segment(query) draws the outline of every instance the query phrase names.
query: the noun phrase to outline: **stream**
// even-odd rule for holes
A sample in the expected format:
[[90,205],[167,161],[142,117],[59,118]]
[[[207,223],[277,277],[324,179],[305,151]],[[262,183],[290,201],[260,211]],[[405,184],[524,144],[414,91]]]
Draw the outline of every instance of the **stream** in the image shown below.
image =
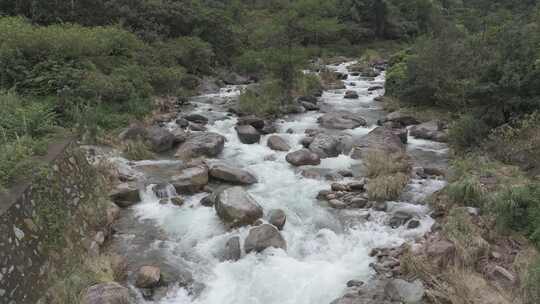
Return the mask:
[[[147,181],[141,183],[141,202],[122,211],[110,249],[127,257],[133,269],[145,263],[159,263],[161,268],[183,278],[186,284],[167,288],[156,301],[147,300],[133,287],[140,303],[187,304],[328,304],[344,294],[348,280],[370,281],[374,274],[370,264],[374,260],[368,255],[373,248],[401,246],[404,242],[412,242],[430,230],[433,223],[428,207],[423,204],[426,197],[445,186],[444,180],[432,178],[412,178],[399,202],[388,202],[387,213],[370,209],[334,209],[315,198],[320,191],[329,189],[332,181],[321,178],[308,178],[303,176],[298,167],[291,166],[285,159],[287,152],[273,151],[265,145],[269,135],[263,135],[260,144],[247,145],[241,143],[235,130],[237,118],[227,114],[227,107],[240,92],[240,87],[223,87],[219,93],[193,97],[191,112],[204,115],[209,118],[208,131],[218,133],[226,138],[225,148],[219,157],[220,161],[249,171],[257,177],[258,183],[244,187],[263,208],[265,213],[272,209],[282,209],[288,218],[281,233],[287,244],[287,250],[270,248],[261,253],[243,254],[239,261],[221,261],[220,256],[226,242],[233,236],[239,236],[242,248],[250,227],[227,229],[212,208],[201,205],[200,201],[207,193],[184,196],[185,202],[182,206],[160,203]],[[302,148],[300,142],[306,129],[322,129],[316,120],[324,112],[342,110],[360,114],[368,122],[367,126],[338,132],[348,133],[355,139],[367,134],[376,127],[376,122],[386,115],[375,98],[384,94],[384,90],[367,91],[369,87],[385,84],[384,72],[374,79],[348,75],[345,90],[324,91],[320,102],[321,110],[286,116],[276,121],[279,136],[285,139],[294,151]],[[446,167],[447,147],[443,144],[409,136],[407,151],[414,163],[412,167],[431,166]],[[360,161],[342,154],[337,157],[323,159],[319,166],[301,166],[325,173],[351,169],[355,175]],[[393,229],[387,223],[391,211],[396,208],[412,208],[419,216],[420,225],[412,230],[404,226]],[[140,166],[168,166],[172,168],[180,162],[172,157],[129,163],[135,171]],[[328,68],[347,74],[348,62]],[[346,89],[359,93],[359,99],[344,99]],[[141,180],[150,180],[149,173],[141,171]],[[176,123],[172,122],[166,125],[171,130],[177,129]],[[355,177],[348,177],[339,182],[353,181]]]

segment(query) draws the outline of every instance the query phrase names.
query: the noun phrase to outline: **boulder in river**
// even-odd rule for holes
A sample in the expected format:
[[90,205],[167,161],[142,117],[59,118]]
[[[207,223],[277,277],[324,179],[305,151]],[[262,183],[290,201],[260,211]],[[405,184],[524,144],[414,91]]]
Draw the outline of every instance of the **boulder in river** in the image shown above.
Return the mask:
[[137,271],[135,286],[139,288],[152,288],[158,286],[160,279],[161,275],[161,271],[159,267],[151,266],[143,266]]
[[225,245],[225,249],[223,254],[223,258],[226,262],[228,260],[231,261],[238,261],[241,257],[241,253],[240,238],[237,236],[233,236],[235,237],[232,237],[227,241]]
[[250,125],[256,129],[258,130],[262,130],[265,126],[266,124],[264,120],[263,119],[253,115],[249,115],[238,118],[237,126],[238,125]]
[[303,107],[308,111],[318,111],[320,109],[318,105],[312,103],[306,102],[300,102],[301,106]]
[[269,223],[277,227],[279,229],[277,230],[282,230],[286,222],[286,216],[285,212],[281,209],[274,209],[269,212]]
[[351,157],[354,159],[359,159],[363,157],[371,151],[377,153],[385,152],[390,153],[399,153],[405,151],[405,145],[403,142],[401,137],[391,128],[381,127],[377,127],[359,140],[355,144]]
[[109,282],[107,283],[103,283],[91,286],[84,293],[82,297],[81,304],[127,304],[131,303],[128,289],[115,282]]
[[125,183],[121,183],[117,185],[110,191],[109,196],[118,206],[123,207],[128,207],[135,204],[139,202],[140,200],[139,190],[135,182],[127,182]]
[[318,121],[321,126],[331,129],[340,129],[338,130],[353,129],[361,126],[365,126],[367,124],[366,120],[357,114],[352,113],[344,111],[335,112],[327,113],[318,118]]
[[439,142],[448,142],[448,135],[446,131],[440,125],[437,121],[430,121],[417,125],[410,127],[410,135],[422,139],[431,140]]
[[358,93],[357,92],[352,90],[349,90],[345,92],[345,94],[344,98],[347,99],[358,99],[359,97]]
[[245,191],[242,187],[237,186],[221,190],[217,195],[215,201],[215,209],[219,217],[225,222],[234,226],[239,226],[250,225],[263,216],[263,209],[255,200],[252,196]]
[[373,91],[380,90],[384,89],[384,87],[380,85],[374,85],[376,86],[372,86],[368,88],[368,91]]
[[246,253],[254,252],[261,252],[270,247],[276,248],[280,248],[286,250],[287,246],[285,240],[279,231],[275,226],[268,224],[263,224],[258,226],[251,228],[247,237],[244,244],[244,248]]
[[307,149],[302,149],[297,151],[289,153],[286,156],[286,161],[295,166],[314,165],[319,165],[321,161],[319,155],[316,154]]
[[238,184],[245,184],[247,185],[257,183],[257,179],[254,175],[249,172],[245,170],[229,166],[225,164],[215,164],[210,166],[210,176],[216,179],[227,182]]
[[253,126],[249,125],[241,125],[235,127],[236,131],[241,142],[245,144],[254,144],[259,142],[260,141],[261,135]]
[[268,147],[273,150],[278,151],[289,151],[291,147],[289,145],[282,137],[275,135],[273,135],[268,138],[267,143]]
[[402,126],[406,126],[418,124],[420,123],[417,119],[410,115],[403,113],[399,111],[394,111],[396,112],[389,113],[382,122],[396,122],[402,125]]
[[194,113],[190,114],[189,114],[183,117],[186,120],[190,122],[192,122],[203,125],[208,123],[208,118],[200,114]]
[[147,140],[150,146],[151,150],[157,153],[163,152],[167,151],[171,149],[176,140],[175,136],[169,131],[164,128],[155,126],[147,129]]
[[191,167],[183,168],[179,173],[171,177],[170,183],[172,184],[178,193],[186,192],[191,193],[196,192],[201,190],[208,184],[209,178],[209,172],[208,168],[204,165],[199,165]]
[[339,141],[335,136],[323,133],[319,133],[313,137],[313,139],[309,146],[309,150],[316,154],[321,158],[337,157],[340,153],[339,147]]
[[132,123],[118,135],[121,140],[131,140],[142,139],[146,138],[147,133],[147,129],[145,127],[142,123]]
[[179,147],[175,155],[176,158],[187,160],[188,159],[195,158],[203,156],[210,157],[215,157],[219,155],[222,151],[224,147],[225,139],[222,135],[216,133],[209,132],[203,133],[196,134],[190,137],[183,143]]
[[307,96],[301,96],[297,98],[298,102],[305,102],[313,104],[316,104],[318,101],[317,97],[309,95],[305,95]]

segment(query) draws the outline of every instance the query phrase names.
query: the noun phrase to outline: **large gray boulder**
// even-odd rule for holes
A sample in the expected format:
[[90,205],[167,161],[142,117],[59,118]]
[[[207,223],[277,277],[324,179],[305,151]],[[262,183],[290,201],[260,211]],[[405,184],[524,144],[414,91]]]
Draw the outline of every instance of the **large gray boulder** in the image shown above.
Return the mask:
[[383,152],[390,153],[395,153],[404,152],[406,147],[400,135],[395,132],[395,129],[384,127],[377,127],[354,144],[353,151],[351,157],[354,159],[360,159],[368,153],[371,152],[379,153]]
[[124,183],[121,183],[117,185],[109,192],[109,196],[118,206],[123,207],[128,207],[137,203],[140,202],[139,190],[135,182],[128,182]]
[[289,151],[291,147],[290,146],[282,137],[275,135],[273,135],[268,138],[267,143],[268,147],[273,150],[278,151]]
[[320,133],[314,136],[313,140],[309,146],[309,150],[316,154],[321,158],[337,157],[341,152],[338,148],[339,144],[339,140],[335,137],[331,135],[323,133]]
[[412,282],[409,282],[402,279],[393,279],[387,283],[385,289],[385,293],[388,298],[394,301],[399,301],[406,304],[417,304],[422,303],[422,300],[425,294],[425,290],[420,280],[416,280]]
[[244,244],[244,248],[247,254],[253,251],[257,252],[261,252],[270,247],[276,248],[287,249],[286,241],[282,236],[279,231],[275,226],[268,224],[262,224],[262,225],[251,228],[247,237]]
[[119,134],[119,138],[122,140],[130,140],[145,139],[147,135],[147,130],[145,126],[141,123],[137,122],[131,124],[126,128]]
[[286,161],[295,166],[314,165],[319,165],[321,161],[319,155],[316,154],[307,149],[302,149],[297,151],[289,153],[286,156]]
[[215,209],[218,215],[224,222],[233,226],[239,226],[250,225],[263,216],[263,209],[255,200],[252,196],[245,191],[242,187],[238,186],[224,189],[218,193],[215,199]]
[[210,166],[210,176],[216,179],[227,182],[238,184],[245,184],[247,185],[257,183],[257,179],[254,175],[247,171],[242,169],[236,168],[223,164],[215,164]]
[[225,137],[216,133],[209,132],[207,133],[201,133],[193,135],[180,145],[174,157],[184,160],[203,156],[210,157],[215,157],[219,155],[223,150],[225,141]]
[[175,142],[175,137],[172,133],[165,129],[160,127],[155,126],[148,129],[147,136],[147,142],[149,143],[151,150],[158,153],[163,152],[170,150],[173,146]]
[[351,90],[349,90],[345,92],[345,94],[344,98],[347,99],[357,99],[359,98],[359,94],[355,91]]
[[448,142],[448,134],[437,121],[431,121],[416,125],[411,127],[409,132],[411,136],[422,139],[431,140],[441,142]]
[[204,165],[199,165],[195,166],[181,169],[179,173],[171,177],[171,181],[170,182],[174,187],[178,193],[191,193],[196,192],[201,190],[208,184],[209,178],[209,172],[208,168]]
[[265,126],[266,124],[264,120],[263,119],[253,115],[247,115],[249,116],[245,116],[238,118],[238,119],[237,125],[250,125],[256,129],[258,130],[262,130]]
[[103,283],[92,286],[87,289],[82,297],[81,304],[127,304],[131,303],[129,296],[129,290],[126,288],[115,282],[110,282],[108,283]]
[[254,144],[259,142],[261,137],[261,134],[251,125],[240,125],[235,127],[236,131],[241,142],[245,144]]
[[336,112],[327,113],[318,118],[318,123],[322,126],[331,129],[345,130],[346,129],[353,129],[361,126],[365,126],[367,124],[366,120],[357,114],[351,113],[344,111]]
[[399,111],[395,111],[388,114],[383,121],[384,122],[395,122],[401,124],[402,126],[406,126],[418,124],[420,123],[417,119],[410,115],[403,113]]

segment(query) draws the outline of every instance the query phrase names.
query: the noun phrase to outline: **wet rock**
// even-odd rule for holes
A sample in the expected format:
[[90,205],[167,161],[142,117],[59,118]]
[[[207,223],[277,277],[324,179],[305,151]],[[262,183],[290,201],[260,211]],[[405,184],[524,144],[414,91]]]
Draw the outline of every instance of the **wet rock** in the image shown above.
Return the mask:
[[289,153],[286,156],[286,161],[295,166],[314,165],[319,165],[321,161],[319,156],[316,154],[307,149],[302,149],[297,151]]
[[175,196],[175,197],[170,198],[171,203],[176,206],[182,206],[184,204],[184,200],[183,198],[179,196]]
[[368,91],[373,91],[380,90],[384,89],[384,87],[379,85],[374,85],[376,86],[372,86],[368,88]]
[[172,133],[165,129],[160,127],[155,126],[148,129],[147,133],[147,137],[151,150],[158,153],[167,151],[172,149],[173,145],[175,141],[175,137]]
[[366,197],[358,196],[354,198],[349,202],[348,207],[353,208],[360,208],[358,209],[366,208],[368,205],[369,201]]
[[277,128],[274,123],[270,122],[265,122],[265,126],[262,129],[258,130],[262,133],[260,134],[270,134],[275,133],[277,132]]
[[345,92],[345,94],[344,98],[347,99],[358,99],[359,97],[358,93],[355,91],[349,90]]
[[448,135],[446,131],[440,128],[440,124],[436,121],[430,121],[428,122],[413,126],[410,129],[410,135],[417,138],[435,141],[440,142],[448,142]]
[[201,190],[208,184],[209,178],[209,173],[208,168],[204,165],[197,165],[199,166],[190,167],[182,169],[177,175],[172,176],[170,182],[174,187],[177,193],[192,193],[197,192]]
[[351,280],[349,281],[348,281],[346,285],[350,288],[351,287],[359,287],[364,285],[364,282],[357,280]]
[[277,228],[272,225],[268,224],[262,224],[262,225],[251,228],[247,237],[245,241],[244,248],[247,254],[248,253],[255,251],[256,252],[261,252],[270,247],[276,248],[287,249],[286,241],[282,236]]
[[338,147],[339,141],[333,136],[323,133],[321,133],[314,136],[312,141],[309,146],[309,150],[316,154],[321,158],[337,157],[341,152]]
[[190,114],[183,117],[185,120],[199,124],[204,125],[208,123],[208,118],[200,114],[192,113],[194,114]]
[[224,257],[223,255],[224,260],[234,261],[238,261],[241,257],[241,253],[240,238],[237,236],[233,236],[235,237],[231,237],[226,243],[225,246]]
[[257,203],[253,197],[240,187],[232,187],[230,188],[224,189],[218,193],[215,202],[215,209],[219,217],[225,222],[234,226],[241,226],[253,224],[255,221],[263,216],[263,208]]
[[87,289],[82,297],[82,304],[127,304],[131,303],[128,289],[115,282],[111,282],[107,283],[103,283],[92,286]]
[[268,138],[267,143],[268,147],[273,150],[278,151],[289,151],[290,147],[286,140],[281,137],[276,135],[273,135]]
[[140,202],[139,190],[135,182],[125,182],[127,183],[122,183],[115,186],[116,187],[110,191],[109,196],[118,206],[123,208],[128,207],[136,203]]
[[215,133],[210,132],[197,134],[187,139],[184,143],[182,143],[179,147],[174,157],[184,160],[203,156],[210,157],[215,157],[219,155],[223,150],[225,141],[225,137]]
[[241,142],[245,144],[254,144],[259,142],[261,137],[261,135],[253,126],[249,125],[241,125],[235,127],[236,131]]
[[348,112],[343,111],[337,112],[327,113],[322,116],[318,118],[318,123],[322,126],[331,129],[340,129],[338,130],[353,129],[362,126],[364,126],[368,123],[362,117],[357,114],[355,114]]
[[188,135],[184,130],[180,129],[177,129],[171,132],[174,138],[173,143],[174,144],[180,144],[184,142],[185,142],[188,137]]
[[365,187],[366,183],[364,179],[362,179],[360,180],[354,181],[347,184],[348,188],[352,191],[358,191],[360,192],[365,191]]
[[286,215],[284,211],[280,209],[274,209],[269,212],[269,223],[277,227],[279,229],[277,230],[282,230],[286,222]]
[[253,115],[247,115],[249,116],[245,116],[238,118],[237,126],[238,125],[250,125],[256,129],[259,130],[263,129],[266,125],[264,120],[263,119]]
[[315,104],[307,102],[301,102],[300,105],[306,109],[306,111],[316,111],[320,110],[320,107]]
[[412,219],[414,220],[410,220],[407,224],[407,229],[415,229],[419,227],[420,225],[420,221],[416,220]]
[[406,126],[418,124],[420,123],[417,119],[409,115],[403,113],[399,111],[394,111],[396,112],[389,113],[382,122],[397,122],[401,124],[402,126]]
[[384,127],[377,127],[366,135],[356,142],[351,155],[352,159],[359,159],[361,158],[370,152],[379,153],[383,152],[392,153],[401,153],[405,151],[405,146],[399,136],[395,134],[392,129]]
[[176,120],[176,124],[181,128],[187,128],[189,125],[189,121],[183,118],[180,118]]
[[340,191],[344,191],[345,192],[350,190],[348,186],[346,185],[337,183],[333,183],[331,186],[332,191],[336,191],[336,192]]
[[137,271],[135,286],[139,288],[152,288],[158,286],[160,279],[161,275],[161,271],[159,267],[151,266],[143,266]]
[[386,211],[388,207],[386,202],[375,202],[372,207],[374,210],[379,211],[385,212]]
[[336,199],[332,199],[328,201],[330,207],[334,208],[335,209],[343,209],[347,208],[347,204],[344,202],[340,200]]
[[407,212],[403,211],[395,211],[397,212],[393,212],[392,216],[389,221],[389,225],[393,228],[396,228],[403,225],[412,219],[413,215]]
[[339,170],[338,173],[339,174],[344,177],[353,177],[353,172],[351,170],[347,170],[345,169],[343,170]]
[[208,196],[206,196],[200,200],[200,204],[206,207],[210,207],[214,206],[214,203],[216,203],[212,200],[210,195]]
[[247,171],[242,169],[236,168],[223,164],[215,164],[210,167],[210,176],[216,179],[227,182],[238,184],[244,184],[248,185],[252,184],[257,183],[257,179],[254,175]]
[[300,142],[301,143],[303,147],[308,148],[309,148],[309,147],[313,141],[314,139],[314,137],[306,136],[308,137],[304,137]]
[[389,281],[385,287],[385,292],[388,298],[394,301],[400,301],[407,304],[417,304],[421,303],[425,293],[425,290],[420,280],[416,280],[412,282],[408,282],[404,280],[400,279],[394,279]]
[[193,131],[198,131],[202,132],[207,130],[207,128],[202,124],[191,122],[189,124],[189,129]]

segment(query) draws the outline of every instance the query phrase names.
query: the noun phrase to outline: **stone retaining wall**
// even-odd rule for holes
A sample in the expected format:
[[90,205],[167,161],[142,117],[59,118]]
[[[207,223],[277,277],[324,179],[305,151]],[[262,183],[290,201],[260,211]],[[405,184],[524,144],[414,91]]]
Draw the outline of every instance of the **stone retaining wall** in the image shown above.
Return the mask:
[[102,224],[97,219],[105,218],[99,205],[101,201],[101,183],[96,169],[89,165],[84,155],[71,140],[65,140],[60,143],[52,146],[47,157],[48,164],[38,171],[33,179],[25,184],[18,185],[8,193],[3,193],[0,198],[0,304],[23,304],[34,303],[43,296],[56,277],[61,277],[72,261],[82,256],[81,252],[88,247],[88,239],[92,238],[96,227]]

